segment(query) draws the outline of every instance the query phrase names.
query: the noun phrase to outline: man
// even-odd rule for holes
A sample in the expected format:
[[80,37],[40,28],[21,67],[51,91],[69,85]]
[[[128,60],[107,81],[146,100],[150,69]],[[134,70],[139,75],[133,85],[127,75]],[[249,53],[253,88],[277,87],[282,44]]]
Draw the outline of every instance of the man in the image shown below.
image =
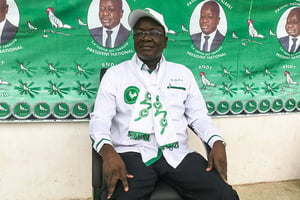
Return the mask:
[[15,35],[18,29],[18,28],[11,23],[6,17],[6,15],[8,11],[9,6],[7,4],[6,0],[0,0],[0,44],[2,44],[6,43],[12,39]]
[[205,52],[209,52],[213,51],[218,47],[219,47],[223,40],[224,40],[224,36],[220,33],[217,27],[220,21],[220,17],[219,16],[220,10],[219,6],[216,2],[212,1],[207,1],[209,2],[204,3],[200,11],[199,25],[202,32],[191,35],[191,38],[195,46],[200,50]]
[[299,51],[300,49],[300,7],[292,8],[288,15],[285,26],[285,29],[288,35],[283,37],[279,38],[279,40],[283,48],[287,51],[291,53],[295,53]]
[[[129,24],[133,31],[134,46],[136,53],[131,59],[108,69],[101,82],[95,104],[95,109],[91,115],[90,128],[90,136],[93,142],[93,147],[103,157],[103,170],[108,190],[108,199],[127,200],[139,200],[148,199],[152,192],[158,177],[164,180],[174,187],[184,199],[238,200],[237,194],[227,183],[227,163],[224,142],[217,129],[207,114],[206,105],[191,71],[183,65],[166,61],[162,53],[168,44],[162,15],[153,14],[150,10],[134,10],[129,17]],[[208,162],[198,153],[192,151],[188,146],[187,141],[188,137],[187,130],[189,124],[198,135],[212,147]]]
[[102,27],[97,27],[90,30],[91,35],[92,35],[97,42],[101,45],[108,48],[114,48],[119,46],[123,44],[127,39],[130,33],[130,31],[125,28],[120,22],[124,12],[122,8],[122,0],[100,0],[99,7],[99,13],[98,13],[100,21],[101,21]]

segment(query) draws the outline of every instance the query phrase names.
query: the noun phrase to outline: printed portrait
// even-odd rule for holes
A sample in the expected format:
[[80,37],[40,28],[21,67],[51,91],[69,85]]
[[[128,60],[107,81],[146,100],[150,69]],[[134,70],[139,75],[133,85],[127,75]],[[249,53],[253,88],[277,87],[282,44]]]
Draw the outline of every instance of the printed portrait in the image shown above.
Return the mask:
[[128,24],[128,16],[130,12],[130,8],[125,0],[93,0],[90,5],[88,13],[88,25],[89,31],[91,35],[97,43],[104,47],[109,48],[115,48],[121,46],[128,38],[130,34],[130,28]]
[[8,42],[14,38],[18,30],[20,15],[19,17],[19,12],[18,8],[16,4],[13,0],[0,0],[0,45],[4,44]]
[[215,1],[210,0],[208,1],[204,1],[198,4],[194,10],[191,16],[189,30],[190,28],[190,36],[193,43],[200,51],[207,52],[211,52],[217,49],[222,43],[226,34],[227,30],[227,22],[225,14],[223,8]]
[[300,48],[300,7],[292,7],[285,11],[281,17],[278,22],[277,29],[277,34],[278,40],[283,48],[288,52],[291,53],[295,53],[299,52]]

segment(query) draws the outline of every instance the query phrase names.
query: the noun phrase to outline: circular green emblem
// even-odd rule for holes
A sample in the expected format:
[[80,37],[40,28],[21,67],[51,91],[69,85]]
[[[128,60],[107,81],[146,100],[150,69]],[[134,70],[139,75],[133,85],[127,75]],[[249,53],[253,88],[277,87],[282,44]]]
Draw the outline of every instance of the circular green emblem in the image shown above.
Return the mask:
[[83,118],[87,116],[89,112],[87,104],[86,104],[82,102],[77,102],[79,103],[75,103],[73,106],[72,111],[72,115],[76,118]]
[[288,99],[285,103],[285,107],[283,108],[287,111],[292,111],[296,108],[297,104],[296,100],[292,98]]
[[300,111],[300,99],[297,104],[297,110]]
[[284,105],[283,100],[281,99],[275,99],[272,104],[272,108],[271,108],[273,112],[279,112],[283,109]]
[[139,92],[140,90],[135,86],[131,86],[127,88],[124,92],[124,101],[128,104],[132,104],[136,103],[137,97],[138,99]]
[[55,104],[53,108],[53,115],[57,118],[65,118],[69,116],[70,110],[70,109],[67,103],[63,102],[59,102]]
[[213,114],[215,112],[216,108],[215,104],[211,101],[206,101],[206,105],[208,112],[209,115]]
[[239,114],[243,111],[244,107],[243,102],[239,100],[238,100],[234,102],[233,102],[231,106],[231,112],[234,114]]
[[31,114],[31,108],[29,103],[25,102],[18,102],[14,107],[13,113],[16,118],[20,119],[24,119],[28,118]]
[[260,101],[258,107],[258,109],[260,113],[264,113],[268,112],[271,108],[271,102],[269,101],[270,100],[264,99]]
[[44,119],[50,116],[51,112],[50,105],[48,103],[44,102],[38,102],[34,107],[33,114],[36,118],[43,119]]
[[230,107],[229,102],[225,101],[221,101],[221,103],[220,101],[217,107],[217,113],[222,114],[227,114],[229,111]]
[[11,113],[11,109],[9,104],[5,102],[0,102],[0,119],[5,119],[9,117]]
[[257,109],[257,102],[254,100],[248,100],[250,101],[246,102],[245,107],[245,112],[248,113],[254,113]]

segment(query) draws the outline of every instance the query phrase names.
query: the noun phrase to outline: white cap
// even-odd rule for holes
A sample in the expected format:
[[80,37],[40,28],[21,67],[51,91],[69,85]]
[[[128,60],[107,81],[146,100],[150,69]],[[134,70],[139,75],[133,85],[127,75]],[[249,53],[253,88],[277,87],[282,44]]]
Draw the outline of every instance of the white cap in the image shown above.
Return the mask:
[[165,33],[168,33],[168,28],[165,23],[163,15],[154,10],[149,8],[145,8],[145,10],[139,9],[132,11],[129,16],[128,22],[130,27],[133,29],[133,28],[139,19],[143,17],[149,17],[156,21],[157,22],[164,27],[165,31]]

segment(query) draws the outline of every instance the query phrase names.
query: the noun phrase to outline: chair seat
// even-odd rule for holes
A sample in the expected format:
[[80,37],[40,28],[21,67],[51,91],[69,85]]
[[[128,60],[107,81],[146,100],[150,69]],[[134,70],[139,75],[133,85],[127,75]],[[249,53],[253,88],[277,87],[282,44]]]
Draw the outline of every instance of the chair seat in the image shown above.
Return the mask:
[[150,200],[182,200],[182,199],[175,189],[174,189],[169,185],[161,181],[159,181],[156,185],[155,189],[151,196]]

